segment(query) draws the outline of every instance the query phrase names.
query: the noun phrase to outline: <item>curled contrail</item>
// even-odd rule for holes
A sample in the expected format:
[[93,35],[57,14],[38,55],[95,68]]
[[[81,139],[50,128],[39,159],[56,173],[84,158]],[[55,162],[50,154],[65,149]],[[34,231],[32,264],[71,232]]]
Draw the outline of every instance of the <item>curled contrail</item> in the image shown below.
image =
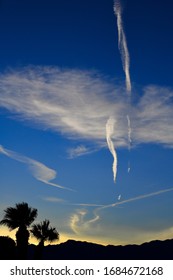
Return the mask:
[[[126,38],[123,27],[122,16],[121,17],[122,11],[121,5],[119,1],[120,0],[115,0],[114,3],[114,12],[117,18],[118,36],[118,43],[122,61],[123,67],[125,73],[126,79],[126,90],[131,93],[131,88],[130,71],[129,73],[130,65],[130,59],[127,45]],[[116,179],[117,167],[117,157],[113,142],[112,143],[111,137],[113,133],[114,124],[114,120],[111,118],[107,121],[106,130],[106,136],[109,149],[112,154],[114,158],[113,167],[114,181],[114,183]],[[128,129],[128,133],[129,149],[130,151],[131,143],[131,124],[130,117],[131,116],[127,115]],[[128,168],[128,172],[130,172],[130,168]]]
[[70,190],[71,191],[75,191],[57,184],[51,182],[52,180],[56,178],[56,171],[48,167],[42,163],[33,159],[17,153],[13,151],[7,149],[0,145],[0,154],[2,154],[6,156],[19,162],[21,162],[27,165],[29,168],[34,178],[48,185],[49,185],[62,189]]
[[123,27],[122,14],[122,10],[121,5],[119,0],[115,0],[114,3],[114,12],[117,18],[118,36],[118,44],[121,56],[123,67],[125,73],[126,79],[126,88],[128,92],[131,92],[131,87],[130,70],[129,72],[130,66],[130,58],[128,49],[127,44],[126,38]]
[[111,138],[114,132],[114,128],[115,120],[111,117],[110,117],[107,122],[106,125],[106,136],[108,147],[114,159],[112,168],[113,170],[113,174],[114,182],[116,181],[117,169],[117,156],[113,141],[112,140]]
[[[114,0],[114,12],[117,18],[118,36],[118,44],[121,56],[123,68],[125,73],[126,81],[126,88],[127,92],[131,94],[131,89],[132,89],[131,85],[130,70],[130,58],[128,49],[127,44],[126,38],[123,26],[122,15],[122,9],[121,5],[120,0]],[[130,151],[132,142],[131,135],[132,130],[131,129],[131,125],[130,114],[127,115],[128,133],[129,151]],[[130,162],[128,168],[128,174],[130,171]]]
[[173,190],[173,188],[167,188],[169,189],[165,189],[158,191],[146,194],[137,196],[135,197],[129,198],[125,200],[120,201],[110,204],[95,208],[93,212],[93,218],[92,218],[84,223],[87,224],[93,223],[99,220],[100,220],[100,212],[104,210],[105,209],[113,208],[119,206],[119,205],[123,205],[125,204],[134,202],[140,200],[146,199],[148,198],[157,196],[168,192],[172,192]]

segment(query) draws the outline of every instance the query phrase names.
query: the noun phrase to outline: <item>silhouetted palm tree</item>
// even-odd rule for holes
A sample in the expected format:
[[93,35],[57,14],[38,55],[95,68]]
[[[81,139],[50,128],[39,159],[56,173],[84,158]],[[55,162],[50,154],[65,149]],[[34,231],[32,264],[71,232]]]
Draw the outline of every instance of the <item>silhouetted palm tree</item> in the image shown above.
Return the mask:
[[26,259],[27,257],[27,252],[29,236],[30,235],[28,229],[27,229],[35,219],[37,216],[37,209],[28,206],[28,204],[24,202],[20,203],[16,203],[15,207],[9,207],[3,211],[5,212],[4,219],[0,221],[0,225],[5,225],[11,230],[18,228],[17,232],[16,233],[16,241],[17,245],[18,257],[20,259]]
[[35,259],[41,259],[42,257],[43,250],[44,246],[44,242],[47,241],[54,242],[52,241],[59,240],[59,234],[56,229],[57,228],[52,228],[50,225],[50,221],[45,219],[44,221],[36,224],[33,224],[32,227],[31,231],[32,235],[38,239],[39,241],[39,243],[36,249]]

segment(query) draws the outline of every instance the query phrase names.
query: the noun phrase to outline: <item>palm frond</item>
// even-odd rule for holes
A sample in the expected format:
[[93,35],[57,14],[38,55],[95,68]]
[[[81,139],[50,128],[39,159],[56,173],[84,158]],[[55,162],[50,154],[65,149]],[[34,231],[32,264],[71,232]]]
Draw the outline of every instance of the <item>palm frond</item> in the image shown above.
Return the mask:
[[0,220],[0,224],[8,226],[9,228],[13,230],[14,229],[21,226],[29,226],[34,220],[37,216],[37,209],[30,207],[29,207],[27,203],[23,202],[22,203],[18,203],[14,206],[16,207],[7,207],[4,211],[4,218],[1,222]]
[[17,225],[16,221],[12,221],[7,219],[4,219],[0,221],[0,225],[2,225],[6,226],[11,230],[13,230],[17,228],[18,227],[18,223]]
[[48,241],[52,242],[56,240],[59,240],[59,234],[55,228],[50,228],[49,231]]
[[38,239],[44,242],[44,241],[48,241],[53,242],[51,241],[59,240],[59,234],[55,228],[50,227],[50,221],[45,219],[45,220],[39,223],[33,225],[31,231],[32,235]]

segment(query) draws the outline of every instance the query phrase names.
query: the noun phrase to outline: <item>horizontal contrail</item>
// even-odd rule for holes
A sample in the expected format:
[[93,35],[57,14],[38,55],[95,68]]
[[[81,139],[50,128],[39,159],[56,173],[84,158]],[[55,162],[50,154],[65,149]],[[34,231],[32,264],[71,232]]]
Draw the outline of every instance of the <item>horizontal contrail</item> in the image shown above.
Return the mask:
[[83,203],[75,203],[77,204],[73,203],[75,204],[71,204],[69,205],[78,206],[91,207],[103,207],[106,205],[101,204],[97,204]]
[[0,153],[19,162],[20,162],[24,163],[28,165],[34,178],[46,184],[57,187],[57,188],[64,189],[68,190],[73,191],[73,190],[59,185],[51,182],[50,181],[56,178],[56,171],[47,167],[46,165],[42,164],[42,163],[30,158],[19,154],[13,151],[6,149],[1,145],[0,146]]
[[127,44],[126,38],[123,27],[122,16],[122,10],[121,5],[119,0],[115,0],[114,3],[114,12],[117,18],[118,36],[118,43],[121,56],[123,67],[125,73],[126,79],[126,88],[128,92],[131,92],[131,87],[130,70],[129,72],[130,66],[130,58],[128,49]]
[[173,191],[173,188],[169,188],[169,189],[162,190],[155,192],[154,192],[147,194],[142,195],[135,197],[125,200],[111,204],[103,207],[102,209],[108,208],[111,207],[116,207],[116,206],[128,203],[139,200],[155,196],[168,192]]
[[106,136],[108,147],[112,155],[114,160],[113,163],[113,167],[112,165],[113,172],[114,182],[116,181],[117,169],[117,156],[113,141],[112,140],[111,138],[114,132],[114,126],[115,120],[113,118],[109,118],[106,124]]
[[[121,201],[116,202],[112,204],[104,205],[100,207],[97,207],[97,205],[94,206],[96,206],[95,210],[93,212],[93,218],[85,221],[85,219],[87,212],[86,210],[78,210],[78,212],[74,215],[72,216],[71,225],[70,223],[71,228],[74,232],[78,234],[81,230],[83,231],[87,230],[88,231],[92,230],[88,227],[92,224],[93,224],[99,220],[100,220],[100,214],[99,212],[105,209],[106,209],[129,203],[143,199],[156,196],[164,193],[173,191],[173,188],[169,188],[169,189],[162,190],[155,192],[134,197]],[[84,204],[80,203],[82,204],[74,204],[72,205],[81,206],[90,207],[95,205],[90,204]]]
[[143,199],[150,198],[148,197],[153,197],[161,194],[173,191],[173,188],[168,188],[170,189],[161,190],[156,192],[152,192],[152,193],[142,195],[135,197],[134,197],[124,200],[116,202],[115,203],[102,206],[95,209],[93,213],[94,214],[94,218],[91,218],[93,219],[87,221],[86,224],[92,223],[98,220],[99,220],[100,216],[99,217],[99,212],[105,209],[111,208],[128,203],[129,203]]

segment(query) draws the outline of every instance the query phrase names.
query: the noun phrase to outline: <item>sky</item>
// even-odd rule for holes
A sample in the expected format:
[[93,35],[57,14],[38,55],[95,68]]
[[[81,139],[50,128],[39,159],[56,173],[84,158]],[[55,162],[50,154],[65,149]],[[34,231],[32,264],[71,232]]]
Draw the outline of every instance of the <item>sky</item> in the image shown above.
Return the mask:
[[[76,0],[0,0],[0,159],[0,220],[4,214],[3,210],[23,201],[38,209],[37,223],[47,218],[60,234],[60,242],[70,239],[81,240],[103,244],[138,244],[157,239],[163,240],[173,237],[173,178],[172,174],[173,158],[173,82],[172,77],[173,21],[172,14],[173,4],[171,0],[153,0],[116,0],[90,0],[86,1]],[[15,231],[9,232],[7,228],[1,226],[0,234],[15,237]],[[37,242],[33,238],[30,242]]]

